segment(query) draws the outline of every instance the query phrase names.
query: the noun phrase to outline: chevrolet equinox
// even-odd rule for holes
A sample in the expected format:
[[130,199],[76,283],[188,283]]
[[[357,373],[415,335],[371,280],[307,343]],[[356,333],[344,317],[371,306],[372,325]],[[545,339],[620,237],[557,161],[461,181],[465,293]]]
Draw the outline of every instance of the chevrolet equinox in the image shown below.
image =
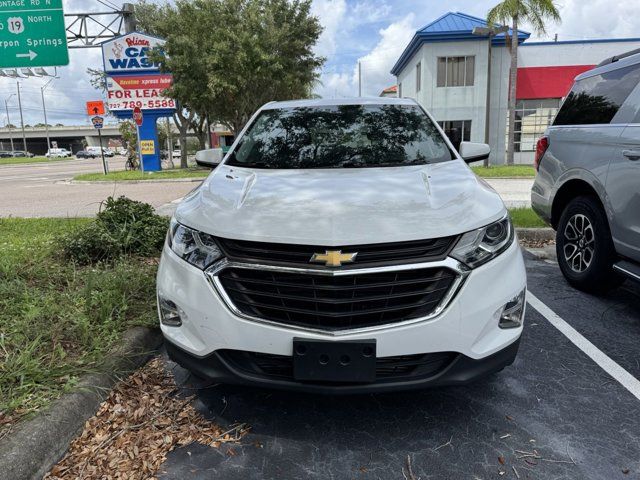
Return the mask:
[[432,117],[411,99],[371,99],[270,102],[254,114],[221,163],[200,186],[183,199],[172,218],[157,277],[157,299],[161,326],[170,356],[197,376],[221,382],[329,393],[357,393],[465,383],[498,371],[512,363],[517,352],[525,308],[526,278],[522,256],[509,215],[499,196],[464,163],[488,157],[488,145],[462,142],[459,155]]

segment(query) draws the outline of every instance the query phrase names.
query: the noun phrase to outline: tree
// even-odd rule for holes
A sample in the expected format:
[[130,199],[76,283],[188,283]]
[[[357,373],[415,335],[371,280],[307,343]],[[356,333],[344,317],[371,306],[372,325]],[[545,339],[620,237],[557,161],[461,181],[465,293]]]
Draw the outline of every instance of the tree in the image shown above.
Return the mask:
[[174,122],[178,128],[181,157],[180,162],[180,168],[187,168],[187,136],[189,127],[195,116],[195,111],[183,111],[182,109],[178,108],[173,116]]
[[119,123],[118,128],[122,138],[124,146],[129,150],[134,152],[137,151],[137,130],[135,124],[130,120],[124,120]]
[[535,32],[541,35],[546,33],[545,21],[550,20],[559,22],[561,18],[555,0],[504,0],[488,11],[487,20],[488,25],[494,25],[498,23],[505,25],[511,23],[512,27],[510,54],[511,58],[510,71],[510,81],[508,107],[509,115],[507,159],[507,164],[511,166],[514,162],[515,114],[516,99],[517,71],[518,25],[522,22],[530,23]]
[[237,135],[256,109],[269,101],[309,97],[325,59],[315,56],[313,48],[322,30],[317,18],[310,14],[311,0],[177,0],[176,4],[157,6],[146,3],[139,4],[147,18],[141,18],[141,27],[152,24],[156,33],[166,38],[166,43],[161,51],[154,52],[164,69],[174,75],[174,85],[168,92],[182,107],[195,112],[194,121],[210,118],[225,124]]

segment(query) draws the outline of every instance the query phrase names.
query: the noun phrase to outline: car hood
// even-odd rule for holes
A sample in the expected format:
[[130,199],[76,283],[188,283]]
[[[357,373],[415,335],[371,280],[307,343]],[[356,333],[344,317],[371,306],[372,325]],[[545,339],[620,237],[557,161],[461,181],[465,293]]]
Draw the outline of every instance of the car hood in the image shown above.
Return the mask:
[[187,226],[224,238],[270,242],[333,246],[404,241],[455,235],[483,226],[505,215],[505,206],[495,191],[484,181],[476,177],[460,159],[436,164],[404,167],[340,169],[275,170],[238,168],[221,165],[196,189],[185,197],[176,210],[176,219]]

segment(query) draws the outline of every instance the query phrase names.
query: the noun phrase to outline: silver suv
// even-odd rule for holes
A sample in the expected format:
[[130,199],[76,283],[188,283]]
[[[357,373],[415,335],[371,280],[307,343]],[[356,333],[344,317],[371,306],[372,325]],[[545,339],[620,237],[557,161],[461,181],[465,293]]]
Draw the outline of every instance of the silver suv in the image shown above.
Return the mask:
[[558,264],[569,283],[584,291],[599,293],[618,285],[625,278],[640,280],[640,86],[640,52],[634,51],[604,61],[595,68],[578,76],[551,126],[537,144],[535,163],[538,172],[532,190],[532,205],[534,210],[556,230]]

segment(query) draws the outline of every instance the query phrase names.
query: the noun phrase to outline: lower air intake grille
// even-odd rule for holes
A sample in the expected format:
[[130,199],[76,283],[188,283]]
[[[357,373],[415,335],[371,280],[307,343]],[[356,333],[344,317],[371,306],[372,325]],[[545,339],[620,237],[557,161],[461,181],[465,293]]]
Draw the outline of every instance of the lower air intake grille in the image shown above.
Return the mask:
[[[376,362],[376,380],[397,379],[409,377],[428,377],[438,374],[454,361],[458,354],[452,352],[431,353],[385,357],[378,358]],[[278,355],[234,350],[222,350],[217,353],[237,368],[253,374],[287,380],[293,380],[293,360],[291,356]]]

